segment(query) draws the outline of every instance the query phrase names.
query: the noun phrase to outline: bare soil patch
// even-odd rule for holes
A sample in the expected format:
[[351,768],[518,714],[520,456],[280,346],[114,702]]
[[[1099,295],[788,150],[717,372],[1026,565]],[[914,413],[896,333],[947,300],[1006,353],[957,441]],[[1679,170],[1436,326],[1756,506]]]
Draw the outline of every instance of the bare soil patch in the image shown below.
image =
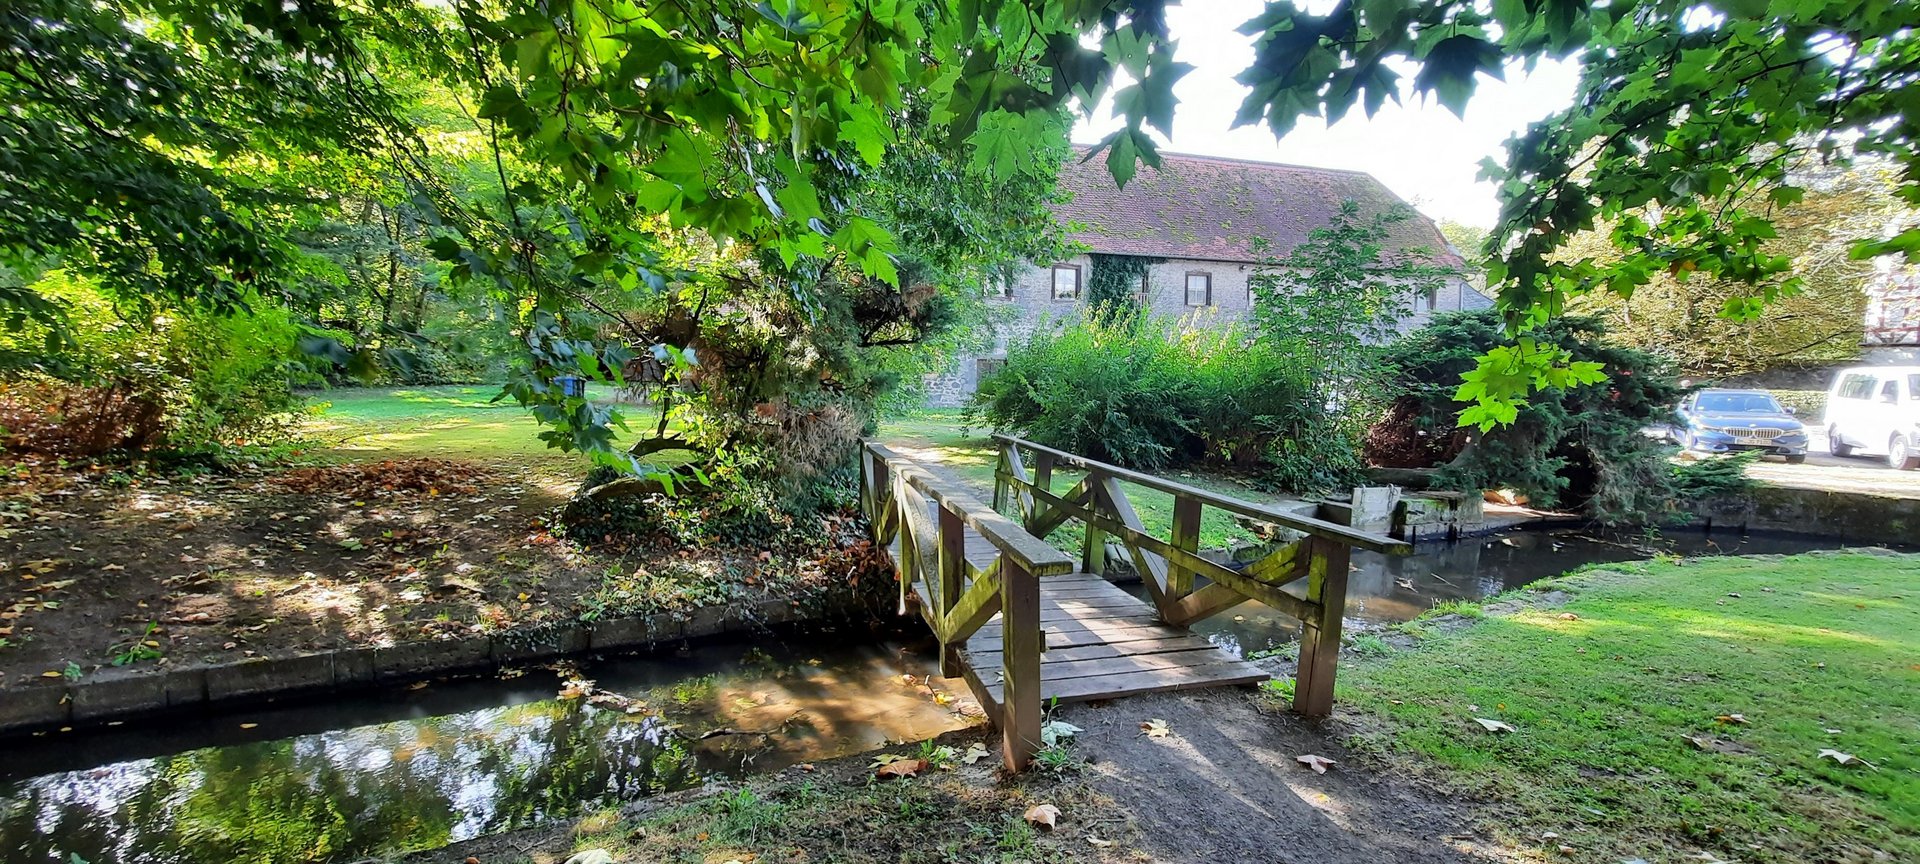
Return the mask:
[[0,493],[0,687],[23,685],[51,675],[85,675],[102,666],[237,661],[248,656],[460,636],[597,614],[655,612],[805,593],[841,581],[856,567],[858,528],[850,519],[833,519],[807,543],[779,537],[760,547],[670,548],[638,539],[599,543],[589,548],[554,534],[547,518],[578,480],[533,469],[436,459],[401,460],[193,477],[133,475],[102,466],[69,468],[52,461],[24,460],[7,466]]

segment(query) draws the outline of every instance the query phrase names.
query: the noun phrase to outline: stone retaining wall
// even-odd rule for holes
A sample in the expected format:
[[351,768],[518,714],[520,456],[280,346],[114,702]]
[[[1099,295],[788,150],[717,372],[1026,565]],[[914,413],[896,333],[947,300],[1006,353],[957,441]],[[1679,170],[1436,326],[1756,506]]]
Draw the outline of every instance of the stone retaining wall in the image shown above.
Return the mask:
[[791,599],[774,598],[743,606],[702,608],[682,615],[668,613],[517,629],[473,638],[404,643],[388,647],[356,647],[278,657],[261,657],[233,663],[168,667],[106,668],[73,681],[44,680],[0,689],[0,733],[62,727],[160,711],[259,700],[277,696],[355,689],[457,673],[480,673],[507,666],[590,652],[637,651],[681,640],[826,617],[849,610],[806,610]]
[[1920,544],[1920,500],[1859,493],[1760,485],[1753,490],[1750,500],[1738,502],[1716,502],[1696,507],[1694,525],[1720,529],[1751,530],[1818,535],[1856,543],[1883,544],[1906,546]]

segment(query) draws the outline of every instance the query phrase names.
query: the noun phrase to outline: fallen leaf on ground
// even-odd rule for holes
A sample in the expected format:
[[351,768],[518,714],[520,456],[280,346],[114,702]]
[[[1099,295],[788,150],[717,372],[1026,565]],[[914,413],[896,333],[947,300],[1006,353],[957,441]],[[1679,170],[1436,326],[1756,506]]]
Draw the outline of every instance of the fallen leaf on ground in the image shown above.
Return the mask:
[[577,852],[565,860],[564,864],[613,864],[614,859],[611,853],[604,849],[595,848]]
[[1086,840],[1089,844],[1097,848],[1106,848],[1115,845],[1113,841],[1107,840],[1094,835],[1088,834]]
[[1167,721],[1160,719],[1153,719],[1140,724],[1143,734],[1150,738],[1165,738],[1171,733]]
[[1308,754],[1296,756],[1296,761],[1309,767],[1317,774],[1325,774],[1327,767],[1337,764],[1336,760],[1329,759],[1318,755]]
[[1736,725],[1746,725],[1749,721],[1745,718],[1743,714],[1734,713],[1716,716],[1716,721],[1723,724]]
[[927,768],[929,764],[925,759],[901,759],[879,767],[875,772],[875,776],[882,779],[914,777]]
[[968,765],[974,764],[990,756],[990,751],[981,743],[975,742],[961,755],[960,761]]
[[1820,750],[1816,758],[1823,758],[1830,759],[1841,765],[1864,765],[1873,770],[1879,770],[1873,764],[1852,754],[1828,748]]
[[1054,829],[1061,812],[1055,805],[1043,803],[1032,806],[1023,814],[1023,819],[1030,825],[1037,828]]
[[1562,613],[1558,616],[1560,620],[1565,620],[1570,621],[1579,620],[1579,616],[1575,613],[1567,612],[1566,613]]
[[1499,733],[1504,732],[1514,732],[1518,730],[1515,727],[1502,721],[1476,717],[1472,719],[1487,731]]
[[1058,720],[1052,720],[1043,724],[1040,731],[1043,746],[1052,747],[1070,740],[1076,735],[1084,730],[1072,724]]

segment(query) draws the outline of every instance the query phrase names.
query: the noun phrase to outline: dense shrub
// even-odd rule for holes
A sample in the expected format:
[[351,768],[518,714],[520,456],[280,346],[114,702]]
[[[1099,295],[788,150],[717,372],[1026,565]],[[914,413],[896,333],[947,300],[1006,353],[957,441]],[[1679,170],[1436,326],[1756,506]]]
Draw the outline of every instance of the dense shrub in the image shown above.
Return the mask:
[[1344,457],[1324,406],[1312,397],[1309,375],[1284,347],[1251,340],[1241,327],[1194,328],[1163,320],[1134,318],[1103,321],[1071,320],[1060,326],[1045,326],[1010,347],[1004,368],[979,384],[969,415],[997,429],[1014,430],[1034,441],[1125,466],[1152,470],[1200,462],[1265,469],[1279,486],[1299,490],[1337,486],[1356,463],[1349,440]]
[[5,391],[0,396],[0,425],[5,425],[7,449],[78,456],[153,448],[198,449],[277,436],[291,420],[299,403],[290,385],[307,377],[295,353],[297,329],[285,312],[269,304],[227,315],[188,309],[121,310],[91,283],[53,270],[34,283],[33,290],[63,305],[68,320],[67,341],[48,351],[46,331],[32,326],[0,336],[0,356],[7,358]]
[[1497,311],[1481,311],[1438,314],[1430,324],[1391,347],[1389,359],[1402,373],[1408,389],[1368,435],[1369,462],[1407,466],[1425,454],[1439,468],[1439,483],[1458,489],[1513,488],[1541,506],[1582,507],[1603,522],[1637,521],[1673,509],[1677,483],[1668,447],[1644,435],[1642,429],[1668,413],[1683,391],[1668,363],[1646,352],[1610,344],[1596,318],[1560,317],[1529,333],[1542,344],[1568,349],[1572,360],[1599,362],[1608,378],[1601,383],[1533,394],[1512,423],[1482,435],[1460,432],[1454,424],[1463,404],[1452,400],[1461,374],[1475,367],[1477,357],[1508,339]]

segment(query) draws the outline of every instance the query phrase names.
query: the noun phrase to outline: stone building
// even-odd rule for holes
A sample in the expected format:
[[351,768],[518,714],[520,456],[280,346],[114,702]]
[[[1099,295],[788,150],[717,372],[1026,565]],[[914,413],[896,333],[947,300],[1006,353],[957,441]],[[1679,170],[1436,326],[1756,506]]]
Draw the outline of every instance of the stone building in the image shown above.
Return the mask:
[[[1345,200],[1357,201],[1365,217],[1405,203],[1367,173],[1232,159],[1167,153],[1159,170],[1145,167],[1124,189],[1117,189],[1101,160],[1070,159],[1060,172],[1060,183],[1069,198],[1054,210],[1080,252],[1064,260],[1025,268],[1015,278],[990,290],[989,301],[994,310],[990,348],[961,355],[947,372],[928,377],[928,402],[944,407],[964,404],[982,376],[996,369],[1010,341],[1044,323],[1073,317],[1084,305],[1092,254],[1133,256],[1149,259],[1137,295],[1152,314],[1208,326],[1245,319],[1253,303],[1248,281],[1263,260],[1279,257],[1332,220]],[[1453,279],[1430,296],[1418,298],[1400,329],[1415,329],[1435,311],[1483,308],[1492,303],[1463,279]],[[1397,251],[1422,251],[1435,262],[1458,264],[1460,259],[1430,219],[1420,215],[1396,225],[1390,243]],[[1268,246],[1256,252],[1255,238],[1263,238]]]

